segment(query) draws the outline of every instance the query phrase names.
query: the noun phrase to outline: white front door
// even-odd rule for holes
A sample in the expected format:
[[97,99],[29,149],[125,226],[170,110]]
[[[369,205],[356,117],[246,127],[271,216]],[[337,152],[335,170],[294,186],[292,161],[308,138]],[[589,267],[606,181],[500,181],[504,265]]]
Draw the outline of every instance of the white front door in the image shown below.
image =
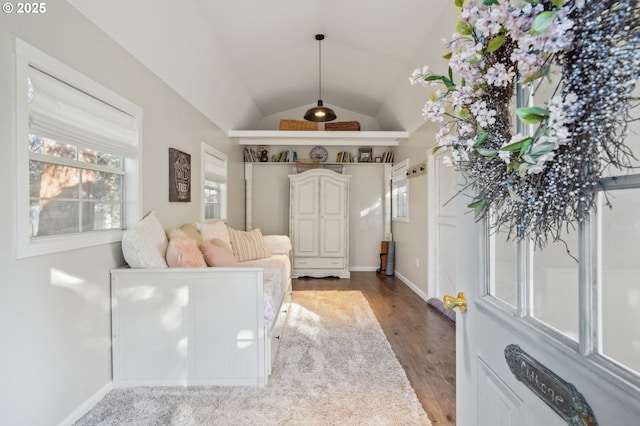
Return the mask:
[[[640,215],[640,175],[604,180],[607,198],[602,194],[596,215],[566,239],[567,244],[553,244],[543,250],[534,250],[525,243],[506,243],[504,234],[490,235],[483,223],[476,222],[468,207],[469,197],[459,196],[457,202],[457,233],[456,290],[466,294],[467,312],[456,314],[457,422],[459,426],[546,425],[601,425],[624,426],[640,425]],[[507,361],[506,351],[514,362],[513,372]],[[612,200],[613,210],[606,207],[606,200]],[[580,263],[569,256],[568,248]]]

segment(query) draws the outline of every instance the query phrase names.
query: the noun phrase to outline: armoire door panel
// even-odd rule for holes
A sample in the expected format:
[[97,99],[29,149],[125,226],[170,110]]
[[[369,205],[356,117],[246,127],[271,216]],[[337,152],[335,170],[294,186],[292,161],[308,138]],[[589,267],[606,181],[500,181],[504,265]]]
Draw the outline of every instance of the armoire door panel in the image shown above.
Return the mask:
[[317,218],[312,217],[310,218],[299,218],[295,223],[295,228],[296,230],[294,238],[294,255],[301,256],[316,256],[319,254],[318,239],[318,233]]
[[320,256],[331,256],[335,257],[344,255],[344,220],[340,218],[330,219],[325,218],[322,222],[321,247]]
[[297,186],[295,195],[297,199],[295,205],[296,213],[300,215],[316,215],[318,210],[318,190],[319,182],[312,180],[303,182]]
[[335,182],[329,179],[323,179],[321,183],[321,214],[330,215],[344,215],[344,206],[345,182]]

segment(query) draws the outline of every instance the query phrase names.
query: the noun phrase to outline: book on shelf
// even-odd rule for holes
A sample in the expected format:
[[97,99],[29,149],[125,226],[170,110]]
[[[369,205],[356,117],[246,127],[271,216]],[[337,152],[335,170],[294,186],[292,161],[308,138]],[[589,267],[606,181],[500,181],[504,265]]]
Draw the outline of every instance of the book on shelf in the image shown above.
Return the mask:
[[244,151],[244,161],[247,162],[256,162],[258,161],[258,157],[256,151],[253,149],[245,146]]
[[277,154],[272,160],[272,161],[277,162],[292,162],[292,163],[296,161],[298,157],[297,152],[294,150],[284,150]]
[[338,163],[342,163],[353,162],[355,161],[355,159],[351,153],[347,151],[340,151],[342,152],[338,152],[336,159],[337,164]]
[[392,151],[386,151],[382,154],[381,158],[383,163],[393,163],[394,156]]

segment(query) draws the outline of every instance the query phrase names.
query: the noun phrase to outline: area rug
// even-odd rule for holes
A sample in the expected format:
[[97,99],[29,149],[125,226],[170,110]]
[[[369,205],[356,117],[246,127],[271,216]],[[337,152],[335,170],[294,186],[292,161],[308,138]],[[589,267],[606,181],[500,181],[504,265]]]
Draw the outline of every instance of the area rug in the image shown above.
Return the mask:
[[273,372],[265,388],[236,387],[144,387],[112,390],[91,410],[77,422],[77,426],[94,425],[383,425],[431,425],[429,420],[371,309],[360,291],[295,291]]

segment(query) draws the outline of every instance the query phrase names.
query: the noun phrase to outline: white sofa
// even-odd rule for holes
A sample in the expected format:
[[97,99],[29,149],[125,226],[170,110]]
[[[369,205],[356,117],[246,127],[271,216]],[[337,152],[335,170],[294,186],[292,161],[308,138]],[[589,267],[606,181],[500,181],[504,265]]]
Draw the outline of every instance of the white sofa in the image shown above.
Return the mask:
[[[149,253],[141,254],[144,250],[163,252],[162,238],[154,223],[155,232],[140,231],[146,222],[157,222],[152,213],[134,230],[135,238],[123,237],[123,253],[130,266],[111,270],[112,306],[113,387],[193,385],[230,385],[263,386],[267,383],[277,351],[291,295],[291,282],[289,252],[290,242],[287,236],[266,236],[261,240],[269,252],[267,257],[237,262],[232,266],[169,267],[161,265],[158,255],[153,262],[148,262]],[[142,249],[140,253],[131,253],[131,239]],[[201,229],[202,237],[207,229]],[[138,263],[146,255],[145,262]],[[170,253],[164,248],[167,258]],[[171,248],[170,240],[165,243]]]

